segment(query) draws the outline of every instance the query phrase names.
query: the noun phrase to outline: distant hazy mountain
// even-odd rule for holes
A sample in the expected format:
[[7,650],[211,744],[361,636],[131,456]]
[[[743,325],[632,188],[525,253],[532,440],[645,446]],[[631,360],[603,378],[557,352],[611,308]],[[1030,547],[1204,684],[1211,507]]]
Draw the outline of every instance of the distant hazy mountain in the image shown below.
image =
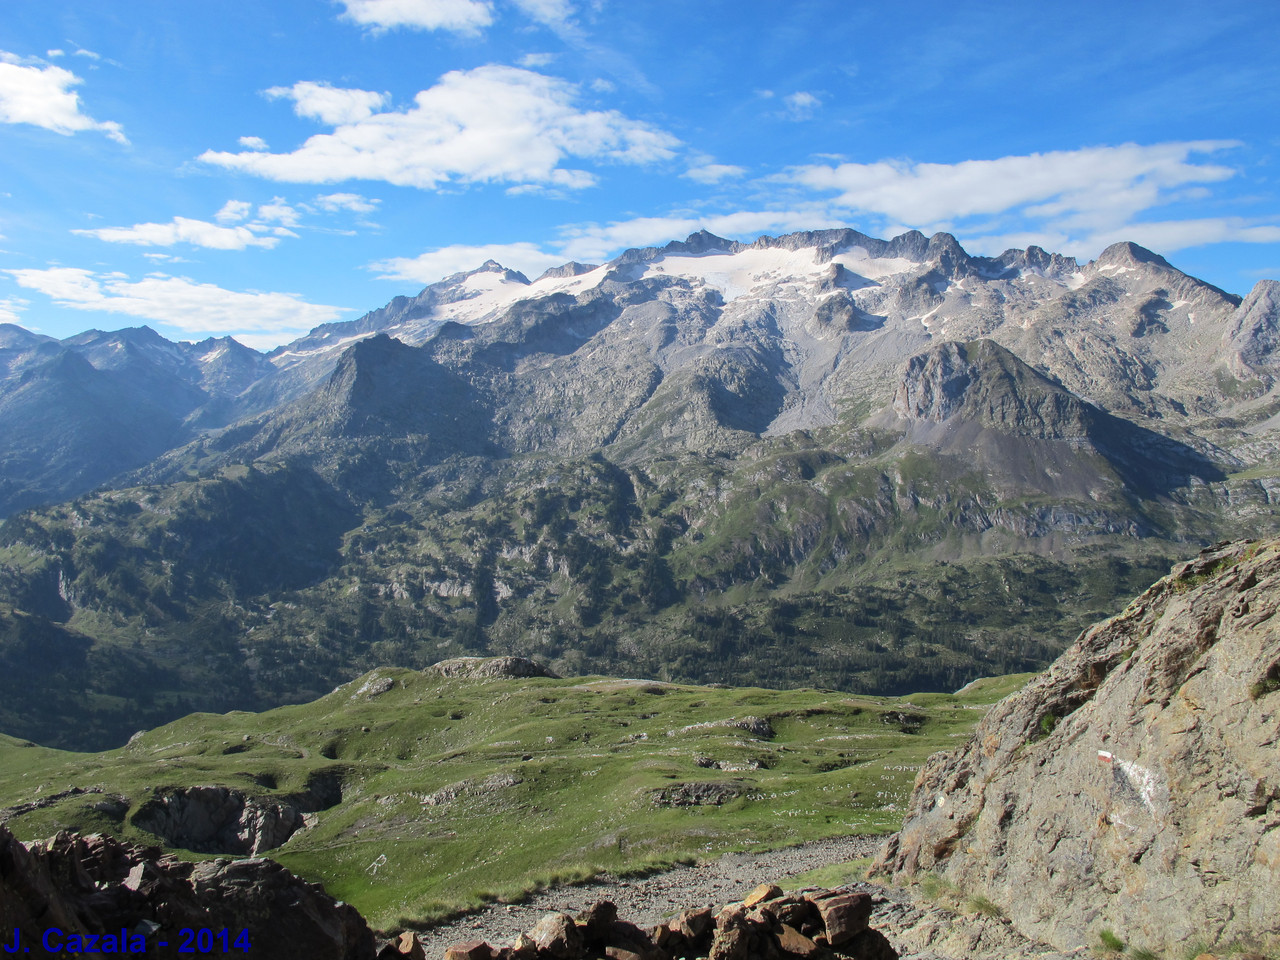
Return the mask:
[[63,341],[30,333],[12,324],[0,325],[0,516],[37,503],[54,501],[90,490],[127,470],[138,467],[197,434],[201,420],[220,424],[219,409],[273,369],[262,355],[229,338],[192,343],[172,343],[146,327],[108,333],[89,331]]

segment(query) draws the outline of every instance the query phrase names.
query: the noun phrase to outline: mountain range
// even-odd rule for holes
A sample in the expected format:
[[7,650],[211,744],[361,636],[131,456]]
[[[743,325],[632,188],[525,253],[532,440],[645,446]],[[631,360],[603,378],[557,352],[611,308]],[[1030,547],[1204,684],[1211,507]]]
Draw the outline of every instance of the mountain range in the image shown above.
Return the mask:
[[[0,591],[1,730],[62,745],[102,746],[191,709],[253,708],[312,698],[378,662],[420,667],[449,655],[535,654],[563,672],[589,670],[681,680],[829,686],[883,693],[955,688],[978,675],[1042,667],[1116,598],[1139,591],[1193,544],[1276,531],[1280,473],[1280,284],[1264,279],[1243,299],[1184,274],[1151,251],[1121,242],[1086,264],[1032,247],[991,258],[969,256],[951,236],[907,233],[888,242],[836,229],[740,243],[704,233],[597,265],[569,263],[531,280],[492,261],[348,322],[326,325],[264,356],[227,339],[173,344],[146,328],[55,339],[0,326]],[[59,719],[36,682],[51,646],[80,716]]]

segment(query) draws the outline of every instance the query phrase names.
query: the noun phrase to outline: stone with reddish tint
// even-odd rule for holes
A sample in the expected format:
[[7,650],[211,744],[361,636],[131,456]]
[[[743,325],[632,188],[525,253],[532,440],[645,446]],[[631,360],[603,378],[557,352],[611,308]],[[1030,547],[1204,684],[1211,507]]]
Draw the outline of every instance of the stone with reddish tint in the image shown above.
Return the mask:
[[[425,950],[412,931],[405,931],[399,937],[396,943],[400,956],[409,960],[426,960]],[[480,956],[468,957],[467,960],[490,960],[490,955],[486,944],[484,953]]]
[[525,933],[520,933],[513,941],[510,950],[511,956],[520,960],[535,960],[538,952],[537,944]]
[[837,947],[848,942],[867,928],[872,906],[871,896],[864,893],[851,894],[838,894],[812,899],[821,917],[824,933],[815,939],[820,943],[824,942],[830,946]]
[[742,901],[744,906],[749,908],[764,902],[780,898],[784,895],[784,891],[776,885],[769,883],[765,883],[760,885]]
[[575,923],[572,917],[562,913],[549,913],[528,933],[540,951],[560,960],[576,960],[583,955],[584,940],[582,932]]
[[787,954],[807,958],[813,958],[821,952],[819,945],[788,924],[781,923],[775,934],[779,948]]
[[[444,953],[445,960],[490,960],[492,954],[491,949],[487,943],[481,940],[472,940],[448,946]],[[414,943],[417,947],[420,956],[426,958],[420,943],[414,937]],[[402,944],[406,935],[412,937],[411,932],[401,936],[398,946]]]
[[691,942],[696,942],[705,935],[710,933],[714,925],[714,917],[711,908],[685,910],[668,922],[668,926],[674,931],[680,933]]

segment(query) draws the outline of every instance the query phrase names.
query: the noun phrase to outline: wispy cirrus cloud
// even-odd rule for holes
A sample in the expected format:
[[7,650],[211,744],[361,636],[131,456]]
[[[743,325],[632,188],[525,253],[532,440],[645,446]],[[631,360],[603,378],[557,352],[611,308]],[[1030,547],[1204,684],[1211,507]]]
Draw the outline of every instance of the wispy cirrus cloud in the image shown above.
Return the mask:
[[873,163],[814,164],[795,167],[773,179],[834,195],[828,202],[847,217],[877,220],[885,226],[953,231],[974,252],[988,253],[1033,243],[1070,254],[1092,256],[1113,241],[1128,239],[1164,252],[1224,241],[1273,242],[1280,237],[1280,226],[1241,217],[1197,217],[1150,220],[1150,212],[1168,204],[1209,199],[1213,192],[1202,185],[1222,183],[1237,174],[1232,167],[1204,159],[1241,145],[1234,141],[1189,141],[1149,145],[1127,144],[965,161],[949,164],[883,160]]
[[250,247],[271,249],[279,243],[279,238],[274,236],[260,236],[247,226],[227,226],[200,220],[174,216],[172,221],[165,223],[142,223],[127,227],[114,227],[72,230],[74,234],[94,237],[109,243],[118,243],[148,246],[168,247],[181,243],[213,250],[243,250]]
[[8,298],[4,299],[0,299],[0,323],[20,323],[20,312],[28,305],[29,301],[21,298]]
[[64,68],[38,61],[26,61],[8,52],[0,51],[0,122],[33,125],[67,136],[83,131],[100,131],[119,143],[129,143],[120,124],[113,121],[98,121],[83,112],[79,96],[72,88],[82,83],[82,78]]
[[550,27],[561,27],[571,24],[574,11],[574,4],[569,0],[511,0],[515,7],[531,19]]
[[[345,9],[341,17],[376,33],[397,29],[436,31],[440,30],[473,36],[493,23],[496,17],[495,4],[487,0],[339,0]],[[533,21],[555,29],[572,26],[575,9],[573,0],[506,0],[506,6],[512,7]]]
[[108,227],[72,230],[74,234],[93,237],[105,242],[155,247],[169,247],[182,244],[208,249],[236,251],[251,248],[274,249],[282,238],[298,238],[294,228],[300,227],[306,214],[348,212],[365,213],[375,210],[377,202],[352,193],[336,193],[317,197],[314,206],[305,203],[295,205],[278,196],[256,207],[247,201],[229,200],[214,215],[215,222],[177,216],[167,223],[146,222],[126,227]]
[[742,177],[747,171],[742,166],[712,163],[708,162],[692,167],[680,176],[705,184],[715,184],[728,179],[736,179]]
[[359,213],[369,213],[375,211],[381,200],[374,198],[368,198],[358,194],[341,192],[317,196],[314,201],[319,207],[328,212],[337,212],[343,210]]
[[417,93],[412,108],[376,112],[383,95],[306,83],[276,89],[294,101],[296,110],[335,126],[333,132],[314,136],[290,153],[207,151],[198,158],[206,163],[284,182],[331,183],[351,179],[378,180],[401,186],[435,189],[445,184],[496,183],[544,185],[579,190],[597,182],[594,173],[563,165],[572,158],[643,165],[672,158],[680,142],[667,132],[614,111],[584,110],[577,106],[579,87],[567,81],[514,67],[491,65],[445,74],[435,86]]
[[333,321],[350,311],[341,307],[310,303],[295,293],[236,291],[156,272],[136,281],[121,273],[102,274],[80,268],[58,267],[45,269],[6,270],[21,287],[42,293],[61,307],[123,314],[202,335],[212,332],[231,334],[251,345],[280,343],[281,338],[304,332],[320,324]]
[[795,121],[800,121],[810,119],[821,105],[822,101],[820,97],[810,91],[799,91],[782,97],[785,107],[784,118]]

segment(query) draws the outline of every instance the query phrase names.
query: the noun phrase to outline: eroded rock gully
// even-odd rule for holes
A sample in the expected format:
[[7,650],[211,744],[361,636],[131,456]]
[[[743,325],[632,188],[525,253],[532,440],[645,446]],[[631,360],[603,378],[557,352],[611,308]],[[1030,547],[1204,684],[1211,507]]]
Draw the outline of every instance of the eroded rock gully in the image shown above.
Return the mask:
[[902,830],[884,846],[874,870],[897,881],[936,872],[953,888],[993,900],[1021,932],[1066,950],[1095,945],[1104,929],[1136,948],[1164,951],[1190,943],[1277,942],[1280,936],[1280,687],[1280,541],[1220,544],[1179,567],[1132,602],[1121,614],[1086,630],[1046,673],[990,711],[962,749],[932,757],[918,775]]

